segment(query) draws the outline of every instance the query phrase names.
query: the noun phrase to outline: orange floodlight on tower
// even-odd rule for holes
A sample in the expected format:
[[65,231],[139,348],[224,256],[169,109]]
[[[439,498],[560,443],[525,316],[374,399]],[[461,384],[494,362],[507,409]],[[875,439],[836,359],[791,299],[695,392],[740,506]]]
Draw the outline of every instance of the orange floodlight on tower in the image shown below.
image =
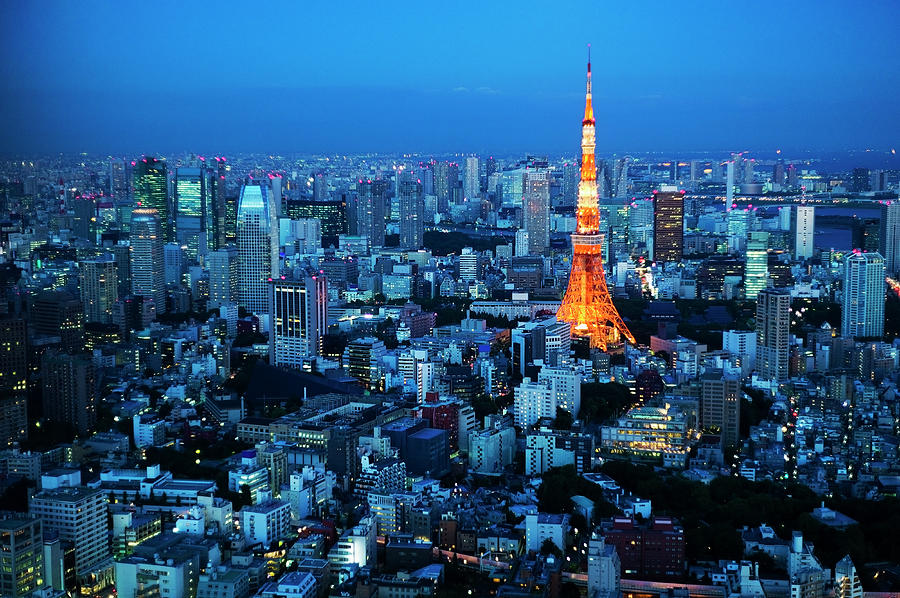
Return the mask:
[[590,345],[606,351],[619,346],[623,338],[635,345],[635,340],[614,306],[606,284],[602,256],[604,237],[599,231],[599,212],[595,154],[595,123],[592,106],[590,52],[589,48],[587,71],[587,80],[585,114],[582,123],[582,161],[576,213],[577,219],[576,233],[572,234],[573,258],[567,290],[556,316],[558,320],[570,323],[573,336],[589,337]]

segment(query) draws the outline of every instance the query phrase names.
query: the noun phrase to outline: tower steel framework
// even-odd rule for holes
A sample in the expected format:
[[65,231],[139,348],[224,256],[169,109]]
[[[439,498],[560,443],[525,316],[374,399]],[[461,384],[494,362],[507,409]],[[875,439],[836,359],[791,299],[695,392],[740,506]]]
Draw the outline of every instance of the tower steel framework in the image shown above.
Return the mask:
[[633,344],[637,343],[613,304],[605,279],[602,254],[604,235],[599,232],[599,212],[595,154],[595,122],[592,105],[590,52],[588,58],[585,114],[582,123],[582,160],[576,213],[577,219],[576,233],[572,234],[573,258],[568,285],[563,301],[556,315],[558,320],[570,323],[573,336],[589,337],[591,346],[607,351],[619,347],[624,339]]

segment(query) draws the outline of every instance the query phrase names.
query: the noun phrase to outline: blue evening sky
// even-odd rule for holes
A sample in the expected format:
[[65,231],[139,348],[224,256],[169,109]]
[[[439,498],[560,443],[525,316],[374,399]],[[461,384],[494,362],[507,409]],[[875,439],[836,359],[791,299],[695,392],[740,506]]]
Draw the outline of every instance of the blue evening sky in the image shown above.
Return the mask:
[[577,152],[583,96],[586,43],[592,43],[599,152],[655,151],[889,148],[900,144],[900,44],[897,40],[900,1],[689,2],[568,2],[383,2],[291,1],[280,2],[60,1],[3,3],[0,7],[0,151],[164,152],[177,150],[295,152]]

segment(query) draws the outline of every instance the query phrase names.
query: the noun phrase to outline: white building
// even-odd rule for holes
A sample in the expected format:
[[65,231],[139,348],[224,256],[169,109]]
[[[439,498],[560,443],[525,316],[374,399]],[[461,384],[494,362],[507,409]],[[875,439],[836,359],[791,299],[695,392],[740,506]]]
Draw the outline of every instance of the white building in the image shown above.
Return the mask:
[[469,469],[474,472],[485,474],[498,474],[503,472],[504,468],[514,461],[516,433],[514,427],[503,427],[499,425],[490,425],[486,424],[485,430],[469,432],[468,439]]
[[245,507],[240,511],[241,519],[241,529],[245,540],[249,545],[260,544],[264,547],[267,547],[287,534],[290,524],[291,508],[289,502],[278,500],[267,500],[258,504]]
[[538,381],[548,383],[556,398],[557,407],[567,410],[577,419],[580,411],[581,395],[581,375],[565,367],[544,367],[539,371]]
[[742,376],[746,377],[755,369],[756,363],[756,333],[752,331],[732,330],[727,331],[723,331],[723,350],[735,355],[741,368]]
[[606,544],[603,535],[597,529],[592,533],[588,546],[588,564],[587,597],[592,598],[597,596],[604,597],[613,597],[618,596],[621,577],[621,563],[614,546]]
[[142,589],[149,582],[159,587],[159,595],[169,598],[192,598],[195,594],[200,570],[199,555],[191,551],[178,550],[180,551],[168,551],[166,555],[152,558],[134,555],[115,561],[116,589],[118,598],[136,598],[144,595]]
[[524,430],[536,424],[539,419],[543,417],[556,418],[557,396],[546,382],[533,382],[529,377],[525,377],[520,385],[515,388],[513,409],[515,425]]
[[165,442],[165,422],[157,417],[155,414],[140,414],[133,417],[133,427],[135,446],[138,448],[144,448],[154,446],[159,446]]
[[268,582],[263,585],[254,597],[257,598],[314,598],[317,594],[316,590],[317,584],[315,577],[310,573],[306,572],[292,572],[285,575],[276,582]]
[[561,551],[566,548],[566,538],[569,528],[569,514],[557,514],[537,513],[525,515],[525,527],[526,531],[525,546],[526,551],[539,551],[543,543],[549,538]]
[[335,567],[343,567],[349,565],[355,565],[362,567],[374,564],[376,556],[376,527],[374,521],[368,517],[364,517],[358,525],[344,532],[338,541],[329,551],[328,559]]
[[864,253],[856,251],[845,259],[844,282],[842,292],[842,322],[841,335],[846,338],[881,338],[884,332],[885,308],[885,259],[878,253]]
[[269,310],[269,281],[279,276],[278,234],[278,224],[275,205],[268,187],[256,184],[242,186],[237,216],[238,261],[239,281],[238,303],[250,312],[257,314],[267,314]]
[[480,186],[479,157],[467,157],[465,165],[463,188],[465,198],[471,200],[479,197],[480,193]]
[[292,518],[296,520],[319,515],[332,495],[332,489],[335,484],[335,475],[331,472],[316,469],[311,466],[305,466],[302,471],[290,473],[289,483],[281,488],[281,497],[290,504]]
[[237,248],[230,246],[208,253],[205,259],[209,274],[209,300],[208,305],[212,307],[235,303],[238,298],[239,275],[238,270],[238,255]]
[[58,533],[61,540],[74,545],[76,573],[80,574],[86,572],[109,556],[109,549],[107,507],[107,498],[103,491],[79,486],[46,489],[32,496],[29,502],[29,513],[33,516],[40,518],[44,531],[54,531]]
[[795,213],[795,259],[800,260],[804,260],[812,257],[814,249],[815,208],[815,206],[796,206]]
[[328,297],[325,276],[317,277],[313,276],[297,280],[276,280],[271,283],[272,288],[270,313],[272,314],[272,325],[269,332],[269,357],[271,365],[299,368],[312,357],[319,354],[323,332],[327,327],[327,305]]

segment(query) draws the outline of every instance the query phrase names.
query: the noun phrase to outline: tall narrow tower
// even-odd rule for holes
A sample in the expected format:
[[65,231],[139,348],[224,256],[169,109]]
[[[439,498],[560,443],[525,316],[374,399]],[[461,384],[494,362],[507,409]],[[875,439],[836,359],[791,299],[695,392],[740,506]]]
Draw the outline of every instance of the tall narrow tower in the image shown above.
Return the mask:
[[599,213],[595,158],[595,122],[592,106],[590,54],[587,69],[586,105],[582,128],[582,161],[576,213],[577,219],[576,233],[572,235],[573,258],[567,291],[557,314],[557,319],[571,324],[572,335],[589,337],[591,346],[606,350],[618,345],[623,337],[632,344],[636,342],[614,306],[606,284],[602,258],[604,235],[599,232]]

